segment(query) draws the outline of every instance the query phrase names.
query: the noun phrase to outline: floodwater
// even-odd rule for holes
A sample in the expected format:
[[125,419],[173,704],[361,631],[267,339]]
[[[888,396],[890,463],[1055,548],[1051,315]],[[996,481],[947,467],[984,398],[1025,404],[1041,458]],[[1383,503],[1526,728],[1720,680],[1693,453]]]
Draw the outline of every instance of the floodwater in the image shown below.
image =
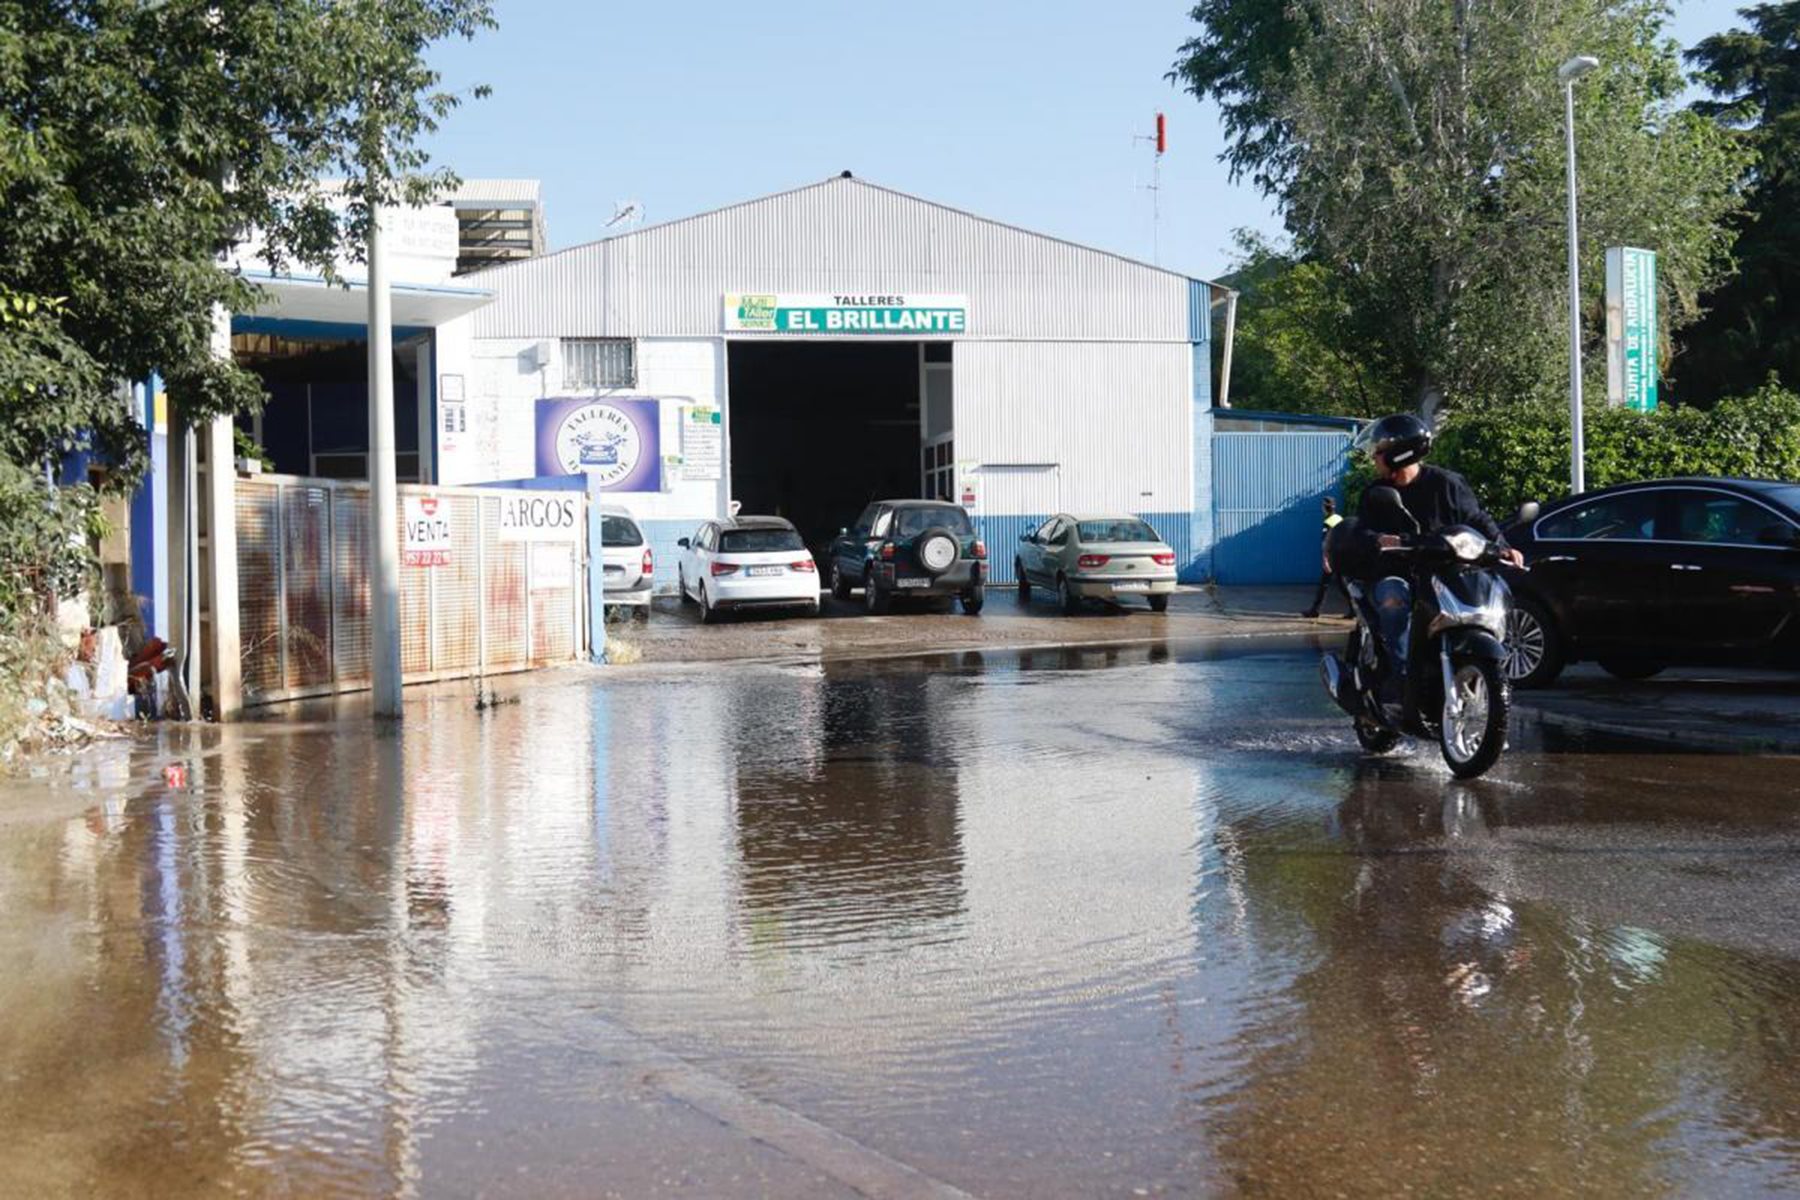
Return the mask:
[[[1757,1195],[1800,1190],[1800,779],[1794,764],[1565,742],[1526,727],[1491,778],[1458,785],[1431,751],[1365,760],[1320,691],[1312,655],[1255,647],[1231,653],[1115,649],[501,681],[513,703],[478,713],[463,686],[418,695],[400,733],[303,714],[99,750],[46,782],[4,785],[0,803],[0,1196],[852,1196]],[[165,786],[163,765],[187,762],[186,787]]]

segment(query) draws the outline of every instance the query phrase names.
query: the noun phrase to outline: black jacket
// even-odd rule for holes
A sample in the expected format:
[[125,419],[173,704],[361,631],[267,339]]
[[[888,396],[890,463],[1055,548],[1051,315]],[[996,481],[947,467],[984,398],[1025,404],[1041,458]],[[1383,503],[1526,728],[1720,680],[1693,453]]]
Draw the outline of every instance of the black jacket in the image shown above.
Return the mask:
[[[1498,525],[1483,509],[1468,483],[1457,473],[1426,465],[1409,485],[1396,488],[1407,511],[1419,523],[1418,533],[1430,533],[1452,525],[1468,525],[1500,547],[1507,545]],[[1410,540],[1416,534],[1402,519],[1371,504],[1368,491],[1364,492],[1355,522],[1345,522],[1327,542],[1333,569],[1361,578],[1384,571],[1376,537],[1381,534],[1394,534]]]

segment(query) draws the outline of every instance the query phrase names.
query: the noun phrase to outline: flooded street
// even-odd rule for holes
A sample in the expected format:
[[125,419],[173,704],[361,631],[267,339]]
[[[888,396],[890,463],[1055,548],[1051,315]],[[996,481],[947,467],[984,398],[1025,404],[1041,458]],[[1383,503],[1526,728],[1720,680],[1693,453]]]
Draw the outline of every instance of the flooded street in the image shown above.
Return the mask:
[[[303,713],[99,750],[47,782],[3,785],[0,804],[0,1195],[990,1196],[1766,1194],[1800,1189],[1800,784],[1793,760],[1679,754],[1565,740],[1524,725],[1490,778],[1457,785],[1432,747],[1366,760],[1317,682],[1316,657],[1289,644],[1214,652],[1135,647],[501,680],[507,705],[477,713],[465,686],[419,695],[398,734]],[[165,786],[163,765],[188,762],[187,787]]]

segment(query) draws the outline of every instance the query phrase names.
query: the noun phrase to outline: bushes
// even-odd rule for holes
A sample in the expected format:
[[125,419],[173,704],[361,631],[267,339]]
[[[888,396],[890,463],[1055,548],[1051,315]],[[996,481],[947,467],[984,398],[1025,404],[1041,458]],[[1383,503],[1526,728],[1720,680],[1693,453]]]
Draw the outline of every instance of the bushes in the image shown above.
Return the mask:
[[[1589,408],[1584,423],[1586,486],[1591,489],[1648,478],[1687,475],[1709,475],[1800,480],[1800,396],[1771,383],[1752,395],[1722,401],[1712,409],[1663,408],[1647,414],[1620,408]],[[1533,401],[1477,406],[1452,414],[1441,430],[1434,461],[1465,475],[1489,510],[1503,518],[1525,500],[1550,501],[1568,494],[1570,429],[1566,405]]]

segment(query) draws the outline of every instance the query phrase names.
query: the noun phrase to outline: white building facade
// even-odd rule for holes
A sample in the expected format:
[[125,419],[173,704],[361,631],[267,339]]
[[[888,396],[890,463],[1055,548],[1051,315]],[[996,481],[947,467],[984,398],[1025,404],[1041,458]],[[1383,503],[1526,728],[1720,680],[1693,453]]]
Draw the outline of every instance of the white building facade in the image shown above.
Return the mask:
[[1211,541],[1211,309],[1223,288],[1116,255],[1038,235],[845,176],[467,276],[457,281],[493,295],[484,307],[436,326],[435,479],[447,485],[587,472],[643,522],[656,550],[659,582],[673,578],[676,539],[740,503],[743,512],[787,514],[817,546],[877,497],[942,496],[965,504],[989,544],[996,582],[1011,578],[1012,546],[1021,531],[1055,511],[1141,514],[1177,549],[1187,578],[1203,577]]

